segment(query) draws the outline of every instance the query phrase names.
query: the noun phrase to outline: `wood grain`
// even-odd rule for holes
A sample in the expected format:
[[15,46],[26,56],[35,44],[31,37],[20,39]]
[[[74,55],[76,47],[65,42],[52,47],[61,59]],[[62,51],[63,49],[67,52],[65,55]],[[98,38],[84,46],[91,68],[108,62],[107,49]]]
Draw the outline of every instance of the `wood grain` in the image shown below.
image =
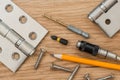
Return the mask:
[[[65,53],[82,57],[98,60],[109,62],[116,63],[115,61],[111,60],[102,59],[98,57],[94,57],[88,54],[81,52],[77,49],[75,45],[78,40],[85,40],[92,43],[100,45],[101,47],[109,50],[119,55],[120,51],[120,44],[118,44],[120,40],[119,39],[120,35],[119,33],[117,34],[112,38],[108,38],[104,33],[98,26],[94,24],[89,20],[88,20],[87,16],[91,10],[99,4],[102,0],[12,0],[20,7],[48,30],[49,30],[49,33],[41,43],[37,49],[36,53],[25,61],[25,62],[19,70],[18,72],[14,73],[10,72],[6,67],[1,64],[0,65],[0,80],[67,80],[67,78],[71,74],[63,71],[54,71],[50,69],[51,63],[54,62],[57,64],[67,67],[71,68],[71,69],[75,67],[76,65],[76,63],[68,62],[64,61],[60,61],[53,58],[48,54],[50,53]],[[101,77],[106,76],[110,74],[114,74],[115,78],[114,80],[119,80],[120,78],[120,72],[118,71],[105,69],[97,67],[90,66],[81,64],[81,67],[74,79],[75,80],[84,80],[83,76],[87,73],[90,73],[91,79],[94,80]],[[47,19],[42,16],[44,13],[48,13],[48,14],[53,16],[65,22],[66,23],[71,24],[77,27],[82,29],[87,32],[90,33],[90,39],[86,39],[69,31],[64,27],[51,21]],[[46,48],[49,53],[46,54],[43,59],[38,70],[34,70],[34,65],[36,61],[37,57],[39,53],[40,48]],[[67,46],[62,45],[50,39],[50,35],[57,35],[57,36],[65,38],[69,40],[69,45]]]

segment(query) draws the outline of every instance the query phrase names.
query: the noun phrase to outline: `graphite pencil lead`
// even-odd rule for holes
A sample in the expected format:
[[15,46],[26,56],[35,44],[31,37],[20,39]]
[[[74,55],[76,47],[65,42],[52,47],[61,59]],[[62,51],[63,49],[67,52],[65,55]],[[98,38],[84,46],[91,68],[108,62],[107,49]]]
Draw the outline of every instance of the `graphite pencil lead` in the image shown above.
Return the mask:
[[54,57],[54,54],[50,54],[50,56]]

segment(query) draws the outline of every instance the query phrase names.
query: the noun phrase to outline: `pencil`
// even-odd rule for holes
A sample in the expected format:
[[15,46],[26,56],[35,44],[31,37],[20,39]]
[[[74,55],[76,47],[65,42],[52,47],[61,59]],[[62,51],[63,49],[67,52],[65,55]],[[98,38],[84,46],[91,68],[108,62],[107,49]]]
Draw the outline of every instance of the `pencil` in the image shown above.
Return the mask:
[[104,62],[95,60],[88,59],[86,58],[82,58],[78,57],[65,54],[51,54],[52,56],[59,59],[73,62],[85,64],[94,66],[106,68],[116,70],[120,70],[120,65],[111,63]]

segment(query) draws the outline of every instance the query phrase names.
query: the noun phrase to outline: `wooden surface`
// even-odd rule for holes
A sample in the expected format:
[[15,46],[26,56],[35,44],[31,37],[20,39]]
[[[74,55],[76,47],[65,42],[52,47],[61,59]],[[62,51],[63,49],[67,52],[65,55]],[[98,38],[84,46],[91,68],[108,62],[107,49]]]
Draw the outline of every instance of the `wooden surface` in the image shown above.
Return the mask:
[[[119,55],[120,51],[120,46],[119,41],[120,43],[119,36],[120,38],[120,33],[116,34],[113,38],[108,38],[99,27],[88,20],[87,16],[91,10],[99,4],[102,0],[12,0],[20,7],[42,25],[48,30],[49,30],[49,33],[41,43],[37,49],[36,53],[25,61],[25,62],[19,70],[15,73],[13,73],[6,68],[6,67],[1,64],[0,65],[0,80],[67,80],[67,79],[70,74],[66,72],[57,70],[55,71],[51,70],[50,67],[52,62],[54,62],[59,65],[67,67],[73,69],[76,65],[76,63],[69,62],[65,61],[60,61],[53,58],[48,54],[51,53],[66,53],[72,55],[74,55],[91,59],[99,60],[109,62],[115,63],[115,61],[111,60],[108,59],[108,60],[101,58],[92,56],[88,54],[81,52],[77,49],[75,45],[78,40],[85,40],[90,42],[96,44],[100,45],[102,48],[107,49]],[[75,77],[74,80],[84,80],[83,75],[90,72],[91,80],[94,80],[98,78],[106,76],[110,74],[114,74],[115,78],[114,80],[120,80],[120,71],[110,70],[102,68],[85,65],[81,64],[81,67]],[[82,29],[87,32],[90,33],[90,39],[86,39],[69,31],[64,27],[51,21],[47,19],[42,16],[44,13],[48,13],[48,14],[53,16],[65,22],[66,23],[71,24],[77,27]],[[38,70],[34,70],[34,65],[36,61],[37,57],[39,53],[40,48],[44,48],[47,49],[48,52],[44,57],[42,61]],[[67,46],[62,45],[57,42],[50,39],[50,35],[57,35],[57,36],[65,38],[69,40],[69,45]]]

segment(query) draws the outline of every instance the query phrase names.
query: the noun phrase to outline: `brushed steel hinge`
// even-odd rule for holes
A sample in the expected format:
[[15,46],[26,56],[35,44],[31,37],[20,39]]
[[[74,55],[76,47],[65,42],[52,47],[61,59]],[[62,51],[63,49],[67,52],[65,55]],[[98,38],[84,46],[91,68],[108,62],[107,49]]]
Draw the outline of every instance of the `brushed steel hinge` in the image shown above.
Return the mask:
[[0,61],[5,65],[11,70],[14,72],[19,68],[26,59],[28,57],[34,53],[36,47],[43,38],[44,38],[48,31],[42,26],[34,20],[27,14],[21,9],[10,0],[0,0]]
[[120,0],[104,0],[101,4],[96,7],[89,15],[88,18],[92,21],[99,25],[102,30],[110,37],[111,37],[120,30],[120,21],[119,23],[120,19],[120,9],[119,11],[120,7]]

